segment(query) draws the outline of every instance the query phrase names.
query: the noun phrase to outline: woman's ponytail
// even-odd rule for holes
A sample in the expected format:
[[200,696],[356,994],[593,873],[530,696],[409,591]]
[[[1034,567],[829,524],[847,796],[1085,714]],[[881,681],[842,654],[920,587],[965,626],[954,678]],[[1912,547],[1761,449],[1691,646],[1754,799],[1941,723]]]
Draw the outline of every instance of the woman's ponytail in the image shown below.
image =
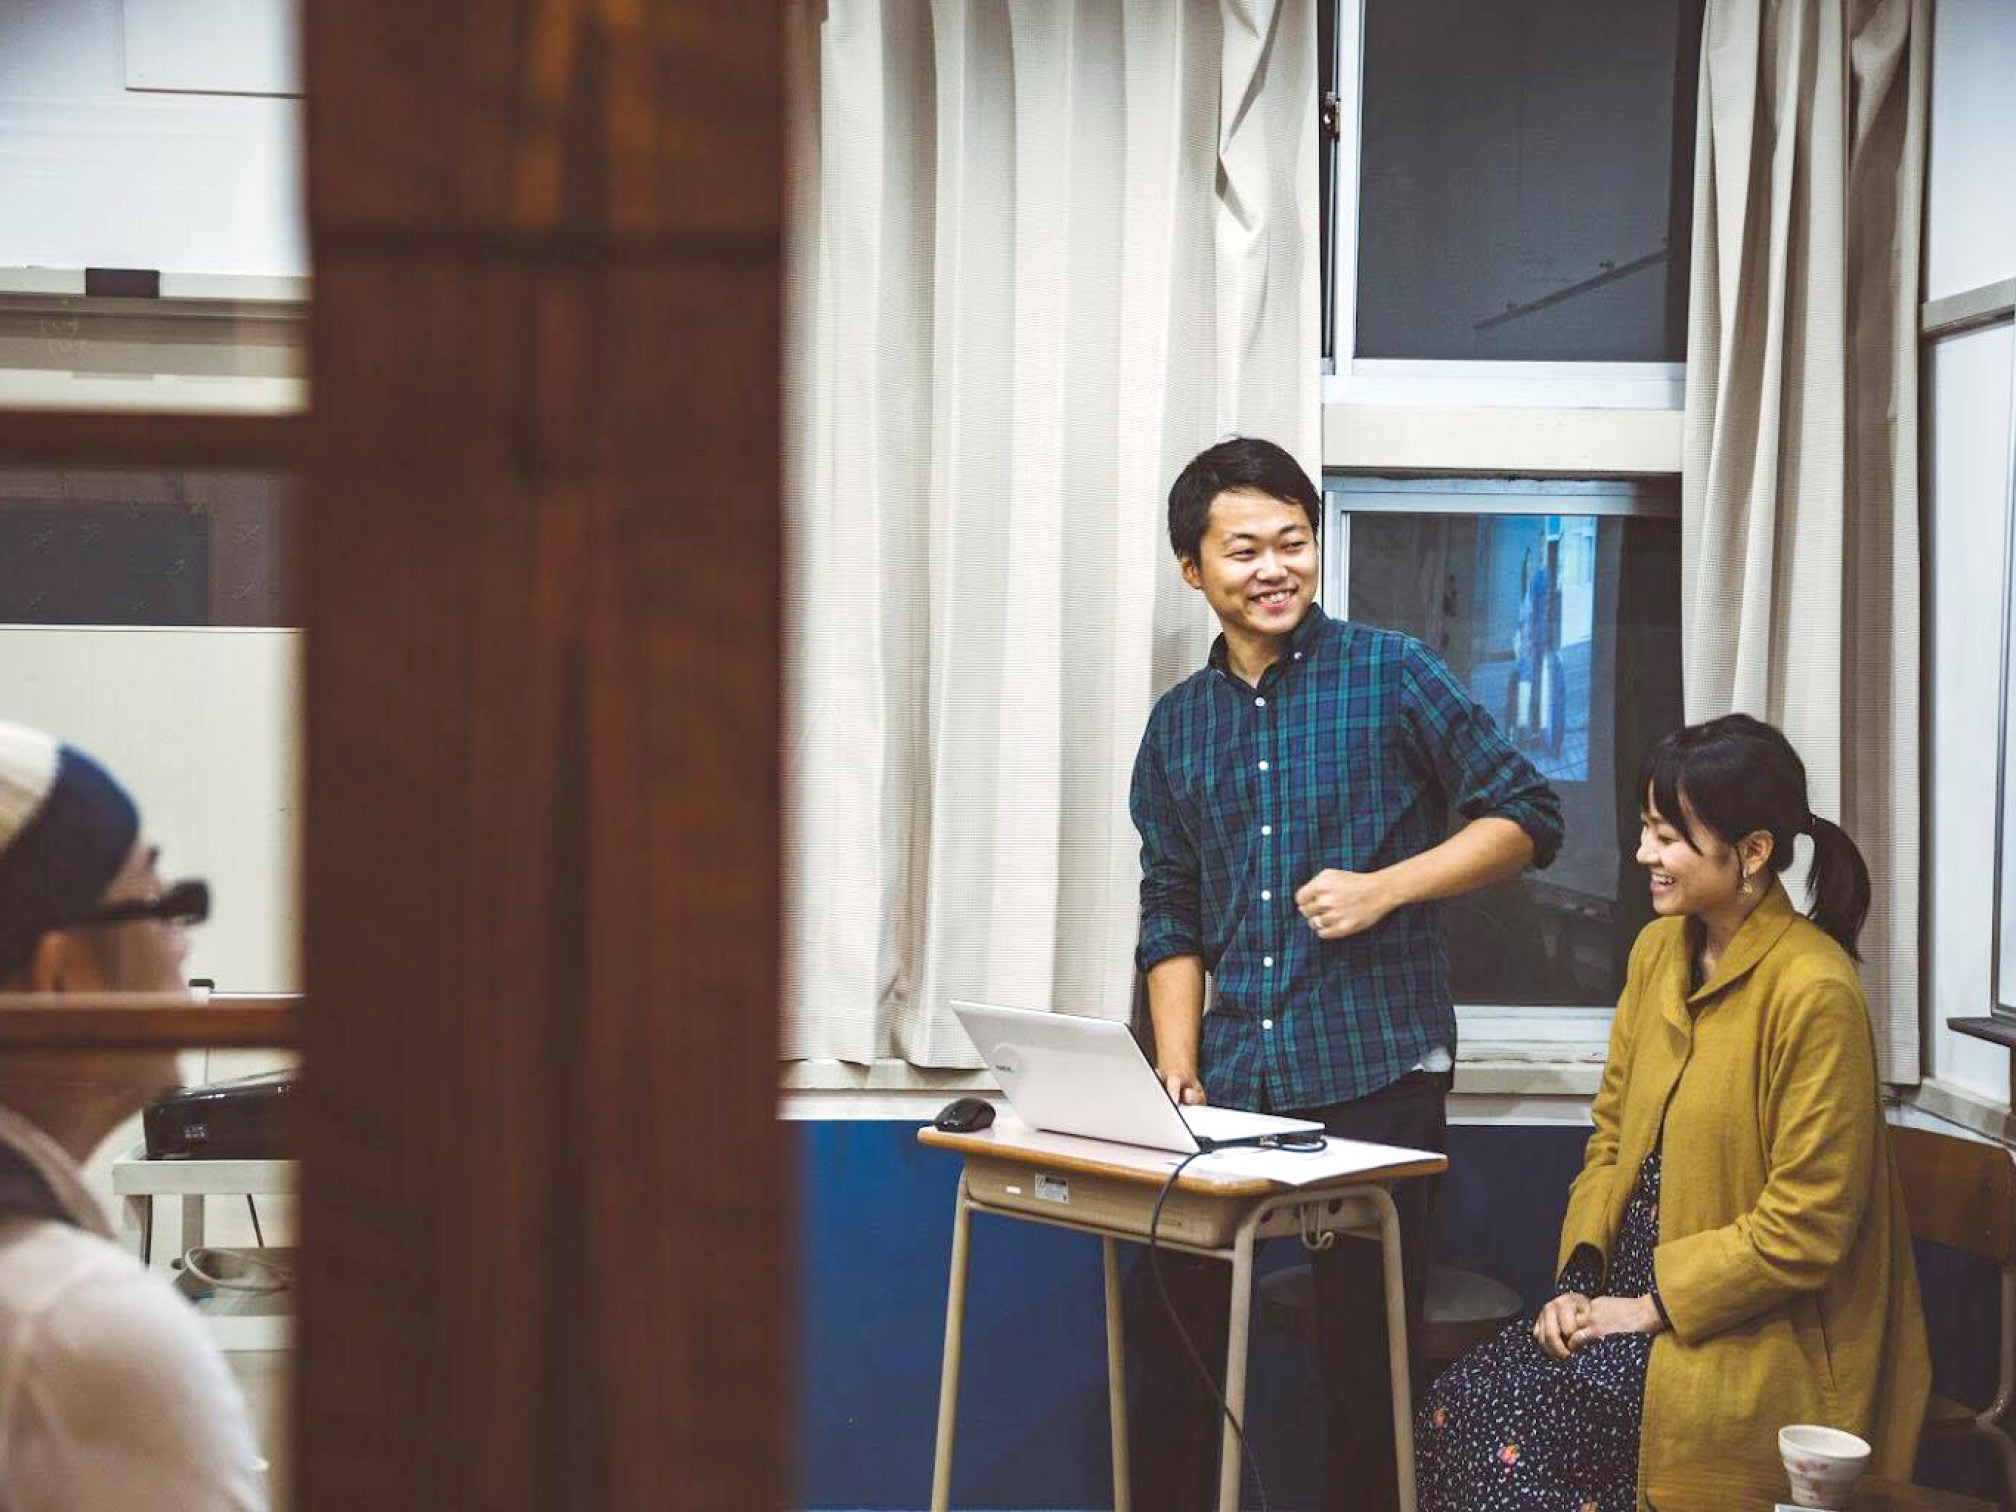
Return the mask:
[[1852,838],[1836,823],[1808,814],[1805,831],[1812,837],[1814,853],[1808,876],[1808,914],[1811,920],[1842,945],[1852,958],[1861,959],[1855,944],[1868,914],[1871,898],[1871,881],[1866,862]]

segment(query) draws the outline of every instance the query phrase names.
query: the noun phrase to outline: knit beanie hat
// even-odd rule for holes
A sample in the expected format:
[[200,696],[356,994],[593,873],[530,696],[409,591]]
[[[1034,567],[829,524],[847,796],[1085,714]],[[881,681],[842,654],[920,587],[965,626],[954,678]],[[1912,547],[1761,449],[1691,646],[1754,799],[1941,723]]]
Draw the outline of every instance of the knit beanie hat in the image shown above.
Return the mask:
[[0,721],[0,983],[11,979],[27,964],[42,933],[77,924],[98,908],[105,890],[125,862],[139,831],[138,812],[127,791],[88,755],[41,732]]

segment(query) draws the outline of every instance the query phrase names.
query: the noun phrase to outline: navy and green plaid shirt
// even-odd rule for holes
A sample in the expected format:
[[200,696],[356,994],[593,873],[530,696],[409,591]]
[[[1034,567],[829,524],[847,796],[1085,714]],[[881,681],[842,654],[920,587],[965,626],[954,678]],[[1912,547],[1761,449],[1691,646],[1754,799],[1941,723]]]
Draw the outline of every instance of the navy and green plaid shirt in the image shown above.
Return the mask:
[[1178,955],[1198,954],[1212,975],[1217,994],[1202,1029],[1200,1071],[1212,1103],[1263,1110],[1311,1110],[1360,1097],[1400,1079],[1436,1044],[1456,1049],[1456,1028],[1437,904],[1404,906],[1364,934],[1322,941],[1296,909],[1295,891],[1326,867],[1368,873],[1430,849],[1448,836],[1451,815],[1510,818],[1533,838],[1538,867],[1551,863],[1563,831],[1558,797],[1432,651],[1412,637],[1329,618],[1314,605],[1290,637],[1289,651],[1251,687],[1230,673],[1221,636],[1207,666],[1168,692],[1152,712],[1134,767],[1130,809],[1143,840],[1139,969]]

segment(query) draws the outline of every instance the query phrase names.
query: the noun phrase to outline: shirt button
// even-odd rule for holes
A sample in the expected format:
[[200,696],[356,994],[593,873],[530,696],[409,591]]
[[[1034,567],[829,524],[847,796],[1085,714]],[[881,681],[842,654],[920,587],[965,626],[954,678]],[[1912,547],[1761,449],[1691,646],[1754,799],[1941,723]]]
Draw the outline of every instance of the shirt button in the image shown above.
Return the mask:
[[1266,705],[1266,701],[1265,697],[1256,697],[1254,701],[1255,706],[1264,708]]
[[1293,659],[1297,661],[1303,659],[1303,653],[1297,651],[1293,653]]
[[1272,825],[1262,825],[1261,832],[1263,836],[1271,836],[1272,830]]
[[1271,890],[1262,890],[1261,897],[1263,901],[1271,901],[1272,895]]
[[1264,1030],[1270,1030],[1274,1027],[1272,1018],[1264,1019],[1261,1026]]
[[1270,955],[1263,957],[1263,967],[1271,969],[1274,963],[1274,958]]
[[1258,764],[1258,769],[1263,772],[1269,770],[1269,763],[1265,760],[1261,760]]

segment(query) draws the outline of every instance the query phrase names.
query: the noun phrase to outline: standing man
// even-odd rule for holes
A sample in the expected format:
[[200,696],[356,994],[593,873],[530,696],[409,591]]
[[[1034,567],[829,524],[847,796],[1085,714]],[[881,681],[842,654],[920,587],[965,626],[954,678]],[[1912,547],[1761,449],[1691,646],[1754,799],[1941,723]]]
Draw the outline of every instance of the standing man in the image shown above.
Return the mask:
[[[1563,831],[1557,797],[1434,653],[1412,637],[1328,618],[1317,605],[1319,493],[1293,458],[1273,442],[1240,437],[1209,448],[1186,466],[1169,493],[1169,536],[1186,583],[1204,595],[1222,627],[1205,667],[1165,694],[1151,714],[1133,773],[1131,813],[1144,843],[1138,966],[1146,975],[1159,1071],[1172,1098],[1315,1118],[1340,1137],[1442,1151],[1457,1030],[1435,903],[1551,861]],[[1375,1511],[1398,1504],[1378,1247],[1344,1241],[1314,1257],[1317,1345],[1327,1410],[1324,1506]],[[1129,1334],[1138,1386],[1131,1422],[1135,1506],[1173,1512],[1212,1505],[1221,1411],[1176,1337],[1144,1262],[1129,1281]],[[1173,1307],[1205,1359],[1222,1372],[1229,1279],[1221,1262],[1162,1255]],[[1434,1181],[1414,1178],[1396,1186],[1410,1315],[1418,1326]],[[1216,985],[1216,1004],[1205,1014],[1207,971]]]

